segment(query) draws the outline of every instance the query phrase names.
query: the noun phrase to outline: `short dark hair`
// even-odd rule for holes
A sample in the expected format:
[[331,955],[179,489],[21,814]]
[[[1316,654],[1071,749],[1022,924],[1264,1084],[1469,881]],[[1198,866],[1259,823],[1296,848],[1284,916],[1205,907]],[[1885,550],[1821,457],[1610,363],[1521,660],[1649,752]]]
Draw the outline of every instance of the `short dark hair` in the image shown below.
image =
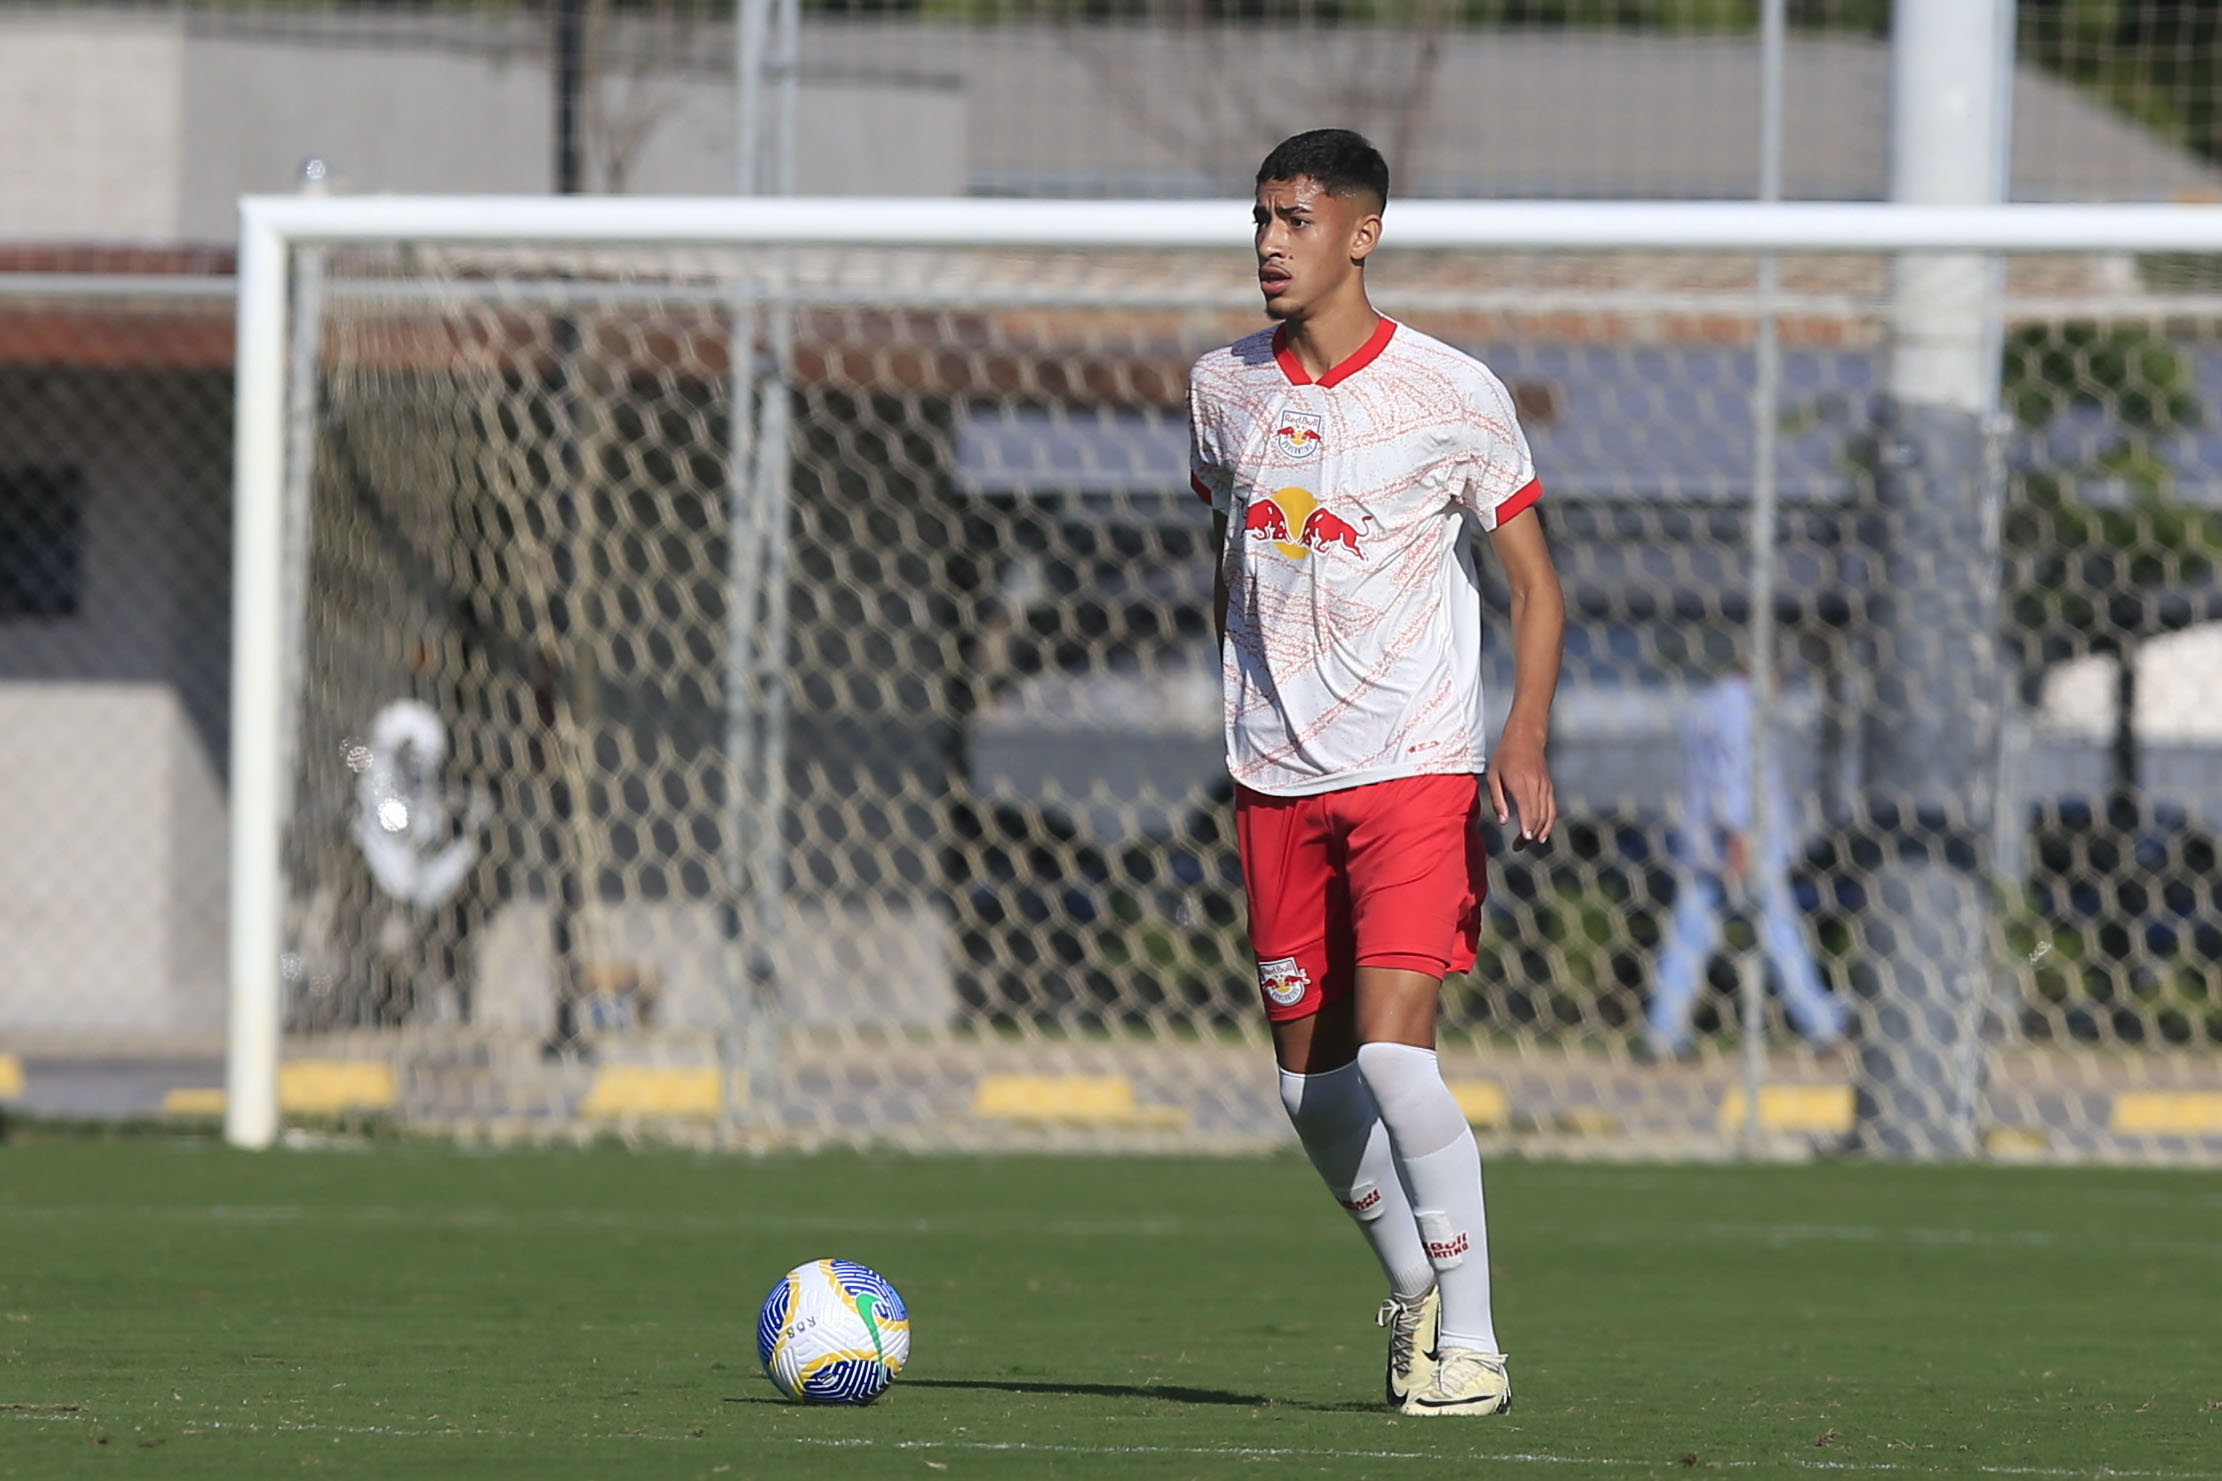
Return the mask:
[[1286,138],[1269,153],[1257,171],[1256,185],[1305,177],[1314,180],[1330,195],[1344,196],[1367,192],[1381,205],[1386,206],[1389,196],[1389,169],[1383,156],[1363,135],[1347,129],[1315,129]]

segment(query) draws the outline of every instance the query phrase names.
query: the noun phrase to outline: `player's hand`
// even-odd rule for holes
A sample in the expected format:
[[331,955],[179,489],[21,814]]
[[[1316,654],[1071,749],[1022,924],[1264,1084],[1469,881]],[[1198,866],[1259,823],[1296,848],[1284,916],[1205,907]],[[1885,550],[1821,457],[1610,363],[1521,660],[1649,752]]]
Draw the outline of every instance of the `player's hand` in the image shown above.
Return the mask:
[[1529,843],[1548,843],[1557,815],[1555,792],[1549,777],[1542,738],[1527,732],[1507,729],[1485,774],[1497,822],[1506,826],[1516,811],[1521,828],[1514,849],[1524,848]]

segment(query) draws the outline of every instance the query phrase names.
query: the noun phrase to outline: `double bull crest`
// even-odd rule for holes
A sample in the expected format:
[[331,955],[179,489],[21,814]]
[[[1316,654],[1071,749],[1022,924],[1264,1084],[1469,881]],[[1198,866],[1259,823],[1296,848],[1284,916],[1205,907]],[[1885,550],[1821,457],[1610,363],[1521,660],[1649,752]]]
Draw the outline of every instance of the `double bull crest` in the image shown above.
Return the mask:
[[1301,561],[1313,551],[1339,549],[1361,560],[1365,559],[1362,543],[1365,533],[1362,527],[1372,524],[1372,516],[1363,514],[1356,525],[1324,506],[1308,490],[1289,486],[1268,494],[1254,494],[1245,509],[1244,526],[1248,538],[1270,540],[1282,554]]

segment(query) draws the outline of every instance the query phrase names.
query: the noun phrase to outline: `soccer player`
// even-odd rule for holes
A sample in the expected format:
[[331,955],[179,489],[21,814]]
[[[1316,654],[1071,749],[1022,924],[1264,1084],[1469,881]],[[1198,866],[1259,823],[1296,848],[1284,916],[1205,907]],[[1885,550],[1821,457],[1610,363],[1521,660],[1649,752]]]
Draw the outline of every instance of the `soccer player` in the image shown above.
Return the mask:
[[[1535,509],[1540,491],[1510,397],[1493,373],[1467,355],[1374,312],[1364,268],[1380,237],[1390,181],[1383,157],[1357,133],[1319,129],[1280,143],[1258,169],[1254,217],[1258,281],[1273,327],[1201,358],[1190,376],[1192,487],[1213,508],[1227,745],[1253,944],[1287,1112],[1312,1163],[1373,1248],[1389,1280],[1387,1397],[1409,1415],[1495,1414],[1510,1407],[1512,1388],[1494,1322],[1478,1147],[1433,1052],[1440,979],[1474,964],[1485,875],[1479,829],[1483,787],[1500,824],[1517,815],[1521,845],[1548,842],[1557,812],[1544,749],[1563,643],[1563,602]],[[1516,689],[1495,755],[1485,767],[1476,532],[1487,532],[1511,592]]]

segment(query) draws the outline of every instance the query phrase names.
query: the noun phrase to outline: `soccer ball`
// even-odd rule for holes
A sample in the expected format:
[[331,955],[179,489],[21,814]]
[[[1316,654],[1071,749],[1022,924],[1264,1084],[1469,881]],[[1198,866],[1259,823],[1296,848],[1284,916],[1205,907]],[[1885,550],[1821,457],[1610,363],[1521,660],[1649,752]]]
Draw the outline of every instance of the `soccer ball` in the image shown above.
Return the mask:
[[877,1399],[901,1371],[910,1353],[909,1315],[901,1298],[887,1279],[862,1264],[826,1258],[794,1268],[773,1287],[762,1305],[758,1328],[759,1356],[768,1377],[787,1397],[812,1403],[862,1405]]

